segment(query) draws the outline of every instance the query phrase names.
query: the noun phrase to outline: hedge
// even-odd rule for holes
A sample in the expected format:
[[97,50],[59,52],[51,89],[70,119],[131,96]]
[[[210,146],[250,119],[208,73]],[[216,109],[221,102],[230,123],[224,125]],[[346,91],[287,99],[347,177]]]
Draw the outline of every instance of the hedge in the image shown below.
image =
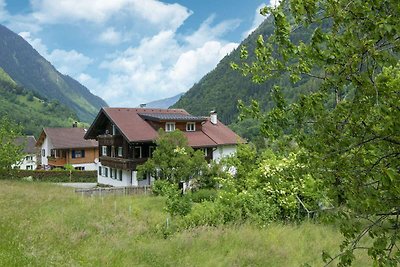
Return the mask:
[[70,171],[56,171],[34,170],[13,170],[8,173],[0,173],[0,180],[22,180],[27,177],[32,177],[33,181],[50,182],[84,182],[97,183],[97,171],[72,171],[70,176]]

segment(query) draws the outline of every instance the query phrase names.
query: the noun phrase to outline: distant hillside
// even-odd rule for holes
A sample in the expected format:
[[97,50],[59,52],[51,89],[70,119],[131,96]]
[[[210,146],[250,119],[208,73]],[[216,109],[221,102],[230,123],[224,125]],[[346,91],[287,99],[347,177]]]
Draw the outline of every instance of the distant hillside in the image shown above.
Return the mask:
[[146,107],[155,108],[168,108],[176,103],[184,93],[181,93],[177,95],[172,97],[163,99],[150,102],[146,104]]
[[[273,33],[273,19],[269,17],[247,38],[233,52],[222,59],[214,70],[207,74],[197,83],[185,93],[173,107],[176,108],[183,108],[193,115],[202,115],[207,114],[211,110],[216,110],[220,119],[225,123],[230,124],[236,121],[239,114],[237,107],[238,100],[242,100],[248,104],[252,98],[260,101],[261,107],[266,110],[270,108],[272,104],[269,93],[275,84],[282,86],[285,90],[286,95],[293,100],[301,93],[315,88],[316,84],[310,84],[309,79],[303,79],[298,84],[292,85],[287,74],[262,84],[254,84],[249,77],[244,77],[239,71],[231,70],[230,63],[233,62],[240,63],[240,47],[243,45],[247,46],[249,53],[249,62],[254,61],[253,53],[258,35],[263,35],[265,39]],[[311,35],[311,29],[303,29],[296,31],[295,36],[296,40],[308,40]]]
[[72,124],[77,118],[74,112],[65,106],[54,100],[50,101],[41,98],[37,93],[27,90],[20,86],[0,67],[0,117],[7,116],[14,122],[22,124],[23,128],[24,134],[37,136],[43,127],[67,127],[72,125]]
[[106,102],[99,97],[94,95],[85,87],[75,80],[68,76],[61,74],[28,43],[20,36],[0,24],[0,67],[19,85],[30,91],[36,92],[50,100],[56,100],[74,110],[81,121],[90,122],[94,119],[100,108],[107,105]]

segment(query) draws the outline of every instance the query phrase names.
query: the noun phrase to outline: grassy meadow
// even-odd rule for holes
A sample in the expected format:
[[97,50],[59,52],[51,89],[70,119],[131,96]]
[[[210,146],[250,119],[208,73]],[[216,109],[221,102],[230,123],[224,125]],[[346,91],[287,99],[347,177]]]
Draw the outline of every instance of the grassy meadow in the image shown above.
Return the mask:
[[[340,235],[333,227],[310,223],[304,223],[300,225],[271,225],[262,230],[251,225],[225,226],[216,228],[204,227],[183,231],[166,236],[164,231],[168,215],[163,209],[164,199],[159,197],[139,196],[83,197],[75,194],[72,189],[50,184],[6,181],[0,181],[0,266],[175,266],[299,266],[305,262],[313,266],[322,266],[321,251],[324,249],[334,254],[340,244]],[[366,261],[357,261],[354,266],[365,266],[370,264],[365,257],[360,257]]]

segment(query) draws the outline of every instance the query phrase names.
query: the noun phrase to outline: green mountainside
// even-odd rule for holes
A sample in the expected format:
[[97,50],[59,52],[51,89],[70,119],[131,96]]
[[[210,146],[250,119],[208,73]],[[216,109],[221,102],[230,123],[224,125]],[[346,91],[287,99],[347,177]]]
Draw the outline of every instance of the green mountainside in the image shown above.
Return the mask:
[[107,106],[106,102],[99,97],[94,95],[85,87],[75,80],[68,76],[60,73],[27,42],[20,36],[0,24],[0,67],[19,85],[23,87],[28,91],[32,91],[50,100],[56,100],[70,108],[75,112],[80,120],[86,122],[91,122],[94,118],[101,107]]
[[[241,43],[239,47],[221,60],[215,69],[210,72],[184,94],[177,103],[171,106],[175,108],[183,108],[193,115],[206,115],[212,110],[218,111],[218,118],[223,122],[230,125],[244,137],[251,139],[251,135],[257,132],[253,127],[253,122],[245,121],[243,127],[236,127],[239,113],[237,106],[238,100],[242,100],[245,104],[249,104],[252,99],[258,100],[262,109],[267,110],[271,108],[272,102],[270,96],[270,92],[274,85],[280,85],[288,98],[294,100],[301,94],[311,90],[318,85],[309,79],[305,78],[296,84],[292,84],[288,75],[282,75],[278,77],[261,84],[254,84],[249,77],[245,77],[238,71],[234,70],[230,67],[231,62],[240,63],[240,46],[246,46],[249,52],[248,62],[254,61],[254,51],[258,36],[261,34],[265,40],[273,33],[274,27],[272,18],[269,17],[250,35]],[[294,37],[295,41],[303,40],[308,41],[311,35],[312,29],[301,29],[295,32]],[[250,129],[250,133],[245,129]]]
[[77,118],[74,112],[65,106],[54,100],[50,101],[43,99],[40,95],[35,92],[29,91],[20,86],[0,67],[0,117],[7,116],[13,121],[22,125],[24,134],[38,136],[43,127],[70,127]]

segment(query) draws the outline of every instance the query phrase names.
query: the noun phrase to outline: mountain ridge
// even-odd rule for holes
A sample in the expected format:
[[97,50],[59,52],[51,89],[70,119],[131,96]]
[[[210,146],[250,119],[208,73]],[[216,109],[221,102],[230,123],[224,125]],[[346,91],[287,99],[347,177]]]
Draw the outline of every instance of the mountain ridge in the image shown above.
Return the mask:
[[101,107],[108,106],[104,100],[93,94],[84,86],[69,76],[61,73],[49,62],[42,56],[26,41],[22,37],[0,24],[0,66],[18,85],[22,86],[27,90],[33,91],[50,100],[57,100],[74,110],[80,120],[87,122],[91,122],[94,118]]

